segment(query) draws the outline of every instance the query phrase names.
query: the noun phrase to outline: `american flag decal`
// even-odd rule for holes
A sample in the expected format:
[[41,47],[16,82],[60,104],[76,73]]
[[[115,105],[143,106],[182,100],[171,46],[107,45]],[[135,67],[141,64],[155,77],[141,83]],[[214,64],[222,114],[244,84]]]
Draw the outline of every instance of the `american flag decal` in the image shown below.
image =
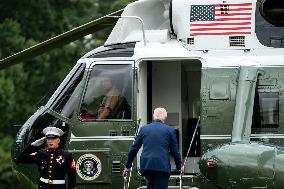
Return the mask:
[[219,35],[243,35],[252,33],[252,3],[242,3],[238,4],[224,4],[202,5],[191,5],[190,22],[190,36]]

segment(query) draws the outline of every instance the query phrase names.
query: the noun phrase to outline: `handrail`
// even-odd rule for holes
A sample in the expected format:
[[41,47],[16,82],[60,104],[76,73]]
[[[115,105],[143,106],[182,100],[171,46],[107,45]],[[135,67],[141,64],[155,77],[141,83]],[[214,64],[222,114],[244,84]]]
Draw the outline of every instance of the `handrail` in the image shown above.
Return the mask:
[[[128,189],[129,187],[130,180],[132,171],[132,166],[129,173],[129,176],[124,176],[124,189]],[[141,119],[138,119],[137,128],[135,134],[136,137],[138,134],[139,127],[140,125]]]
[[129,182],[129,177],[125,176],[124,179],[124,189],[128,189],[128,188],[129,184],[128,186]]
[[[187,152],[186,156],[182,165],[182,167],[184,167],[188,158],[192,145],[194,139],[197,131],[197,129],[199,125],[200,119],[200,115],[198,118],[198,121],[197,121],[195,129],[193,134],[189,148]],[[180,173],[180,178],[179,176],[180,182],[180,189],[182,189],[182,173]]]

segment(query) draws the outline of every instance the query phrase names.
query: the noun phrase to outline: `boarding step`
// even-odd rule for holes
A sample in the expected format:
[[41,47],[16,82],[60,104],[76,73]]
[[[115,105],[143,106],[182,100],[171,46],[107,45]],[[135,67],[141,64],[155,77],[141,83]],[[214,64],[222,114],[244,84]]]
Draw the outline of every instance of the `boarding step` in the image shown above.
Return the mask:
[[[196,187],[184,186],[183,186],[182,189],[200,189]],[[180,177],[180,175],[172,175],[171,174],[170,179],[179,179]],[[179,184],[178,186],[168,186],[168,189],[180,189],[180,188]],[[197,176],[194,175],[183,175],[183,178],[193,178]],[[136,189],[147,189],[147,186],[141,186]]]
[[[168,189],[180,189],[180,187],[178,186],[168,186]],[[192,188],[189,186],[183,186],[182,189],[195,189],[197,188]],[[147,186],[142,186],[138,188],[136,189],[147,189]]]

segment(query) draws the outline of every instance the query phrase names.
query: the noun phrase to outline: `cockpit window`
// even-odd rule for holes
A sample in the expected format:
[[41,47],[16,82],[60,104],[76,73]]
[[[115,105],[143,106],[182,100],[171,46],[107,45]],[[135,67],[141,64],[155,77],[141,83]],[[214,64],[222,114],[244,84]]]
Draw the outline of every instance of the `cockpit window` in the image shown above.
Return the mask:
[[275,128],[279,127],[279,93],[277,92],[256,92],[255,98],[254,109],[253,118],[253,122],[252,127],[255,128]]
[[80,87],[79,83],[80,83],[83,77],[85,68],[85,64],[81,64],[80,66],[74,73],[71,77],[70,80],[59,95],[56,100],[53,106],[52,107],[53,110],[59,113],[63,116],[69,118],[71,118],[74,112],[75,108],[75,103],[78,102],[79,97]]
[[83,100],[81,105],[80,114],[80,118],[85,121],[112,120],[116,119],[120,120],[124,120],[131,119],[132,92],[132,65],[111,65],[95,65],[92,70],[90,74],[87,86]]

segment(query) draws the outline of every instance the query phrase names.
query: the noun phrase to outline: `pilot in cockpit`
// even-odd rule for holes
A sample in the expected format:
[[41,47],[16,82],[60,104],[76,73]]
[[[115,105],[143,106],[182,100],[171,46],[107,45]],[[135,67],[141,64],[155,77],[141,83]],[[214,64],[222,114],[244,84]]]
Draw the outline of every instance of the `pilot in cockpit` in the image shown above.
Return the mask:
[[124,99],[121,93],[121,90],[115,85],[112,77],[108,75],[103,75],[98,78],[100,84],[101,95],[94,97],[93,96],[92,102],[91,102],[87,105],[82,104],[81,111],[81,118],[89,120],[104,119],[121,119],[118,115],[122,105]]
[[105,92],[106,95],[104,97],[102,101],[98,110],[98,113],[97,118],[100,119],[114,118],[116,115],[118,111],[119,107],[122,102],[122,98],[120,90],[113,84],[112,78],[108,76],[103,76],[101,82],[101,86]]

